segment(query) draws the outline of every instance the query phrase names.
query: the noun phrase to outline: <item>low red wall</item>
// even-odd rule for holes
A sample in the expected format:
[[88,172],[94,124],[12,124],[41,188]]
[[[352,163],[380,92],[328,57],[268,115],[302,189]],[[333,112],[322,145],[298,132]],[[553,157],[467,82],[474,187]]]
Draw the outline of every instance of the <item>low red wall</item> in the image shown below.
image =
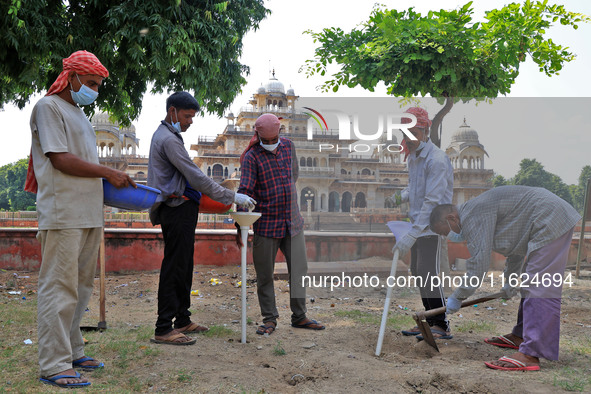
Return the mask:
[[[163,254],[163,246],[162,235],[159,229],[105,229],[105,249],[106,270],[110,272],[143,271],[159,270]],[[309,261],[353,261],[377,256],[387,258],[392,258],[393,237],[390,235],[317,232],[311,231],[306,233],[307,256]],[[37,229],[9,228],[0,229],[0,268],[27,271],[35,271],[39,269],[41,260],[40,245],[36,238]],[[195,236],[195,249],[194,260],[196,265],[240,265],[240,251],[235,242],[235,230],[197,230]],[[465,259],[470,257],[465,243],[448,243],[450,265],[458,258]],[[505,257],[493,252],[492,269],[503,269]],[[569,256],[569,263],[575,263],[579,238],[573,240]],[[587,238],[581,259],[588,261],[591,256],[591,240]],[[279,251],[277,261],[285,261],[282,255]],[[252,263],[252,254],[248,253],[248,262]],[[408,263],[408,254],[404,260]]]

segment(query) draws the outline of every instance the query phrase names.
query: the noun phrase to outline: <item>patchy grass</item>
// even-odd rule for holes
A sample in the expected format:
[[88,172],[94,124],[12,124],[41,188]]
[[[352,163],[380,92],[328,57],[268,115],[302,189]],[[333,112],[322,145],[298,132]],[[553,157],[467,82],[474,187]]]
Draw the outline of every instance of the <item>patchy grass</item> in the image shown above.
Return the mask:
[[[365,312],[355,309],[356,310],[340,311],[335,311],[334,316],[353,320],[357,323],[361,323],[375,325],[380,325],[381,323],[382,315],[369,312]],[[387,320],[387,326],[388,326],[394,329],[401,329],[411,324],[414,325],[414,321],[412,317],[408,315],[389,313],[389,316]]]
[[472,333],[487,332],[493,332],[496,330],[496,326],[494,322],[486,321],[479,321],[467,320],[460,323],[454,326],[454,329],[458,332],[468,332]]
[[[3,334],[0,338],[0,369],[5,377],[0,382],[0,392],[10,391],[21,392],[53,392],[54,387],[40,384],[38,368],[38,339],[36,335],[36,323],[37,305],[36,294],[29,295],[22,299],[23,295],[8,296],[3,293],[0,297],[0,326]],[[102,360],[108,360],[109,368],[85,374],[92,378],[92,385],[84,391],[108,391],[116,387],[119,392],[141,392],[149,390],[149,384],[138,379],[132,372],[137,366],[148,367],[153,365],[162,350],[148,346],[149,340],[153,334],[153,326],[143,326],[130,328],[126,326],[112,326],[102,332],[83,332],[83,336],[89,341],[84,350],[86,355]],[[23,342],[28,338],[34,343],[28,346]]]
[[222,325],[214,325],[210,327],[209,326],[209,330],[201,335],[205,335],[204,336],[209,338],[216,337],[220,338],[221,337],[227,337],[232,335],[235,333],[233,330]]
[[560,346],[563,346],[571,352],[577,355],[584,356],[591,356],[591,337],[585,337],[580,339],[576,342],[570,341],[562,341]]
[[281,342],[282,341],[277,341],[276,345],[275,345],[273,350],[273,354],[277,356],[283,356],[287,354],[286,350],[282,347]]
[[553,385],[562,389],[566,391],[581,392],[588,392],[591,388],[591,377],[584,371],[567,367],[565,367],[555,374],[553,380]]

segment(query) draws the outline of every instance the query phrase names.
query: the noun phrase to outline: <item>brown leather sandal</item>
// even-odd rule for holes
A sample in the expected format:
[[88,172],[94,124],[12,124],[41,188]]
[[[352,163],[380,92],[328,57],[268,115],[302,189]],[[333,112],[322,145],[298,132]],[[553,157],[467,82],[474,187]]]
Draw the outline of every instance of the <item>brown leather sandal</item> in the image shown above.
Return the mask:
[[150,339],[150,342],[158,344],[166,344],[180,346],[192,345],[196,343],[196,340],[186,336],[182,333],[181,333],[176,330],[174,330],[169,333],[163,336],[156,336],[152,339]]
[[209,328],[204,326],[200,326],[200,325],[194,322],[190,322],[187,326],[181,328],[177,328],[176,331],[183,333],[203,333],[209,331]]

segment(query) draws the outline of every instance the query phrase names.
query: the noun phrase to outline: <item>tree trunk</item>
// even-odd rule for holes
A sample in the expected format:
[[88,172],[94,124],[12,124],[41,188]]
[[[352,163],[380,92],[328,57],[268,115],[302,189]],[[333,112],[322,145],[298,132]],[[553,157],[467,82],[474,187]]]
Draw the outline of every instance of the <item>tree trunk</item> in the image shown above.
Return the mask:
[[434,117],[432,121],[432,124],[430,128],[430,139],[437,147],[441,147],[441,137],[439,134],[439,129],[443,119],[447,113],[449,113],[453,106],[453,97],[449,97],[445,92],[442,96],[446,97],[446,101],[443,107]]

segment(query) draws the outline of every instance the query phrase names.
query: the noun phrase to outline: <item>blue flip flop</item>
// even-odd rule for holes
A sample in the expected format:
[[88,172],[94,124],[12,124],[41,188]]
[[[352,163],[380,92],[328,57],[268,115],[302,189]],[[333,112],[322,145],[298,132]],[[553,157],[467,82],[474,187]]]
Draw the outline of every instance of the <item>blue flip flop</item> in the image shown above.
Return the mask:
[[81,369],[85,371],[91,371],[96,370],[102,368],[104,368],[104,363],[99,363],[99,365],[82,365],[82,363],[89,361],[97,361],[93,359],[93,358],[85,356],[81,358],[72,362],[72,367]]
[[62,379],[67,379],[69,378],[78,379],[82,376],[77,371],[74,376],[68,375],[57,375],[50,378],[41,378],[39,379],[42,383],[52,385],[63,388],[67,388],[86,387],[92,384],[89,382],[79,383],[75,383],[63,384],[57,383],[57,380]]
[[[452,339],[454,335],[451,335],[441,329],[435,327],[431,327],[431,332],[434,334],[440,335],[438,337],[434,337],[434,339]],[[417,335],[415,338],[420,341],[424,339],[425,338],[421,335]]]

